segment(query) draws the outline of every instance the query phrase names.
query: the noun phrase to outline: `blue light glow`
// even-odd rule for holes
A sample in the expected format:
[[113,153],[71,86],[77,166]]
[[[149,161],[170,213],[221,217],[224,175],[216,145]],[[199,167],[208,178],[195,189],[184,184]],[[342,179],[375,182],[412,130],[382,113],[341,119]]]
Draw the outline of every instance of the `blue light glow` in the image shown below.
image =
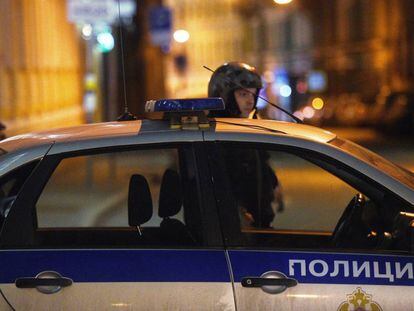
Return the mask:
[[184,112],[193,111],[216,110],[224,110],[225,106],[223,100],[220,98],[196,98],[194,99],[171,99],[151,100],[146,102],[145,109],[146,112]]
[[101,32],[103,33],[99,33],[97,36],[98,47],[101,52],[105,53],[110,51],[114,48],[115,42],[114,43],[114,38],[111,33],[107,32]]
[[268,103],[264,100],[259,97],[262,97],[268,99],[265,91],[266,87],[266,82],[261,90],[260,89],[258,100],[257,98],[256,108],[259,110],[264,109],[267,105]]
[[279,90],[280,95],[283,97],[289,97],[291,95],[292,91],[290,86],[288,85],[282,85]]

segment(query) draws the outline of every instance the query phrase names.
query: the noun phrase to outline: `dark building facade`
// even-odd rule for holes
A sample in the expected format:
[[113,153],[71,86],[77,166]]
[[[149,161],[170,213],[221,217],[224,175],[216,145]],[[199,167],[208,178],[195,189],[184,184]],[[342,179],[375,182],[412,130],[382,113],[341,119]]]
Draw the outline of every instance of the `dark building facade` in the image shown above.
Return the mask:
[[327,87],[323,94],[336,97],[341,94],[357,94],[364,102],[374,101],[378,94],[409,89],[413,87],[414,77],[414,24],[410,17],[414,7],[414,2],[409,0],[296,0],[285,6],[276,6],[270,1],[256,1],[255,9],[249,17],[255,42],[249,57],[254,63],[260,63],[262,70],[272,70],[276,68],[284,68],[291,76],[306,76],[311,70],[323,71],[327,78]]

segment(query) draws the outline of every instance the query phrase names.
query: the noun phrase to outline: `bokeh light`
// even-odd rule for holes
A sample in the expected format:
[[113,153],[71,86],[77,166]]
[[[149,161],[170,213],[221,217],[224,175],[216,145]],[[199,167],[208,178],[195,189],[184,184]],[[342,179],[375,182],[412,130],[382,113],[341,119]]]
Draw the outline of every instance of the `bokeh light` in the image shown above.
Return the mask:
[[275,0],[273,1],[277,4],[288,4],[292,2],[294,0]]
[[292,91],[290,86],[288,85],[282,85],[279,90],[280,95],[283,97],[289,97],[291,95]]
[[173,37],[176,42],[183,43],[189,40],[190,36],[189,32],[185,30],[181,29],[180,30],[176,30],[173,35]]
[[90,24],[86,24],[84,25],[83,26],[81,31],[82,35],[82,36],[85,40],[89,40],[91,38],[93,31],[92,25]]
[[315,111],[312,107],[308,106],[303,109],[303,114],[304,118],[305,118],[309,119],[313,117],[315,113]]
[[114,48],[115,43],[114,38],[110,32],[102,32],[97,35],[98,48],[101,52],[106,53],[110,51]]
[[324,102],[322,98],[318,97],[317,97],[312,100],[312,107],[317,110],[321,110],[324,106]]

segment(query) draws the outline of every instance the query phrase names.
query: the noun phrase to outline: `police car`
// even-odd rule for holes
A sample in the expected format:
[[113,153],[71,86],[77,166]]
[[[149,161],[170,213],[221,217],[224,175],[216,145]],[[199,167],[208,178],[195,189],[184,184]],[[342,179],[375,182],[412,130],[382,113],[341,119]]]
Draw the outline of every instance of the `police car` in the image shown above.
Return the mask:
[[[200,109],[214,109],[223,104],[219,99],[202,100],[149,102],[150,110],[182,109],[184,113],[167,112],[164,120],[140,120],[86,125],[12,137],[0,142],[0,213],[2,222],[0,260],[1,309],[32,310],[289,310],[412,310],[414,306],[413,285],[414,175],[369,151],[330,132],[306,125],[266,120],[236,119],[208,119],[194,107],[201,104]],[[270,225],[263,226],[247,221],[234,187],[247,180],[234,164],[239,154],[266,155],[264,160],[258,156],[251,173],[257,177],[255,184],[244,187],[260,198],[263,164],[269,165],[277,177],[282,206],[272,205],[274,215]],[[259,215],[261,201],[256,200]],[[225,157],[234,154],[230,162]]]

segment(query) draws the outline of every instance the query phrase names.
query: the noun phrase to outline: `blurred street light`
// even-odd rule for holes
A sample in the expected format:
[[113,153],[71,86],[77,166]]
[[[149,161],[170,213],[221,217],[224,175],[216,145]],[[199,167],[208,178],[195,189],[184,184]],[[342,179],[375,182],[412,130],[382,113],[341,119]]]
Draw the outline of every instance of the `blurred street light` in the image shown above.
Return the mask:
[[288,4],[292,2],[294,0],[275,0],[273,1],[277,4]]
[[318,97],[317,97],[312,100],[312,107],[317,110],[321,110],[324,106],[324,102],[322,98]]
[[86,40],[92,39],[91,38],[93,33],[93,29],[91,24],[86,24],[84,25],[83,26],[81,32],[82,33],[82,37]]
[[279,90],[280,95],[283,97],[289,97],[291,95],[292,91],[290,86],[288,85],[282,85]]
[[176,30],[173,35],[173,37],[176,42],[183,43],[189,40],[190,36],[189,32],[185,30],[181,29],[180,30]]
[[102,32],[97,35],[98,48],[102,53],[106,53],[110,51],[114,48],[115,42],[114,43],[114,38],[110,32]]
[[303,109],[303,114],[304,118],[306,118],[310,119],[314,116],[315,112],[315,110],[311,107],[308,106]]

